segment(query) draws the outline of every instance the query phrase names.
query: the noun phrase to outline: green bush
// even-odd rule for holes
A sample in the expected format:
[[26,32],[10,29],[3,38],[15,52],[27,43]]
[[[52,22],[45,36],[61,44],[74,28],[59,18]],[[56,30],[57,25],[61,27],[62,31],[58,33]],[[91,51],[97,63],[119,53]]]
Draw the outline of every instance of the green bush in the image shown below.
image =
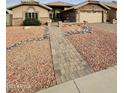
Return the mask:
[[23,21],[23,25],[26,26],[37,26],[41,25],[40,21],[37,19],[26,19]]

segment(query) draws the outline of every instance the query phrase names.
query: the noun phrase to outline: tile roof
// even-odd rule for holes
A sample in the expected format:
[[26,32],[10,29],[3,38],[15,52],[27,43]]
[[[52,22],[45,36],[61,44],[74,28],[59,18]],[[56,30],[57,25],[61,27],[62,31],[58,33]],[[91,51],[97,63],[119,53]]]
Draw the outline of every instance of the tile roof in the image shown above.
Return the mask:
[[99,2],[100,1],[86,1],[81,3],[80,3],[65,10],[63,11],[65,11],[73,9],[78,9],[78,8],[88,4],[90,3],[93,4],[98,4],[109,10],[110,8],[104,4]]
[[40,4],[40,3],[33,0],[22,0],[24,1],[20,1],[22,2],[13,6],[8,7],[7,9],[11,10],[11,9],[24,5],[36,5],[42,7],[46,8],[45,9],[51,10],[53,9],[44,4]]
[[102,3],[109,7],[113,8],[117,8],[117,2],[100,2]]
[[74,4],[64,2],[58,1],[54,2],[51,2],[46,4],[46,5],[51,6],[73,6]]
[[40,3],[34,0],[22,0],[21,3]]

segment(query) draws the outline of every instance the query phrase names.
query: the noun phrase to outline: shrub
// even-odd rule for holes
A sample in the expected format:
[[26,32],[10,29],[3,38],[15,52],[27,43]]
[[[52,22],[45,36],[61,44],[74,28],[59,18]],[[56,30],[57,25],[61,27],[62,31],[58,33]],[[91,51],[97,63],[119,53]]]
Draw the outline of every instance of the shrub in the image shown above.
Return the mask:
[[23,21],[23,25],[26,26],[37,26],[41,25],[40,21],[37,19],[26,19]]

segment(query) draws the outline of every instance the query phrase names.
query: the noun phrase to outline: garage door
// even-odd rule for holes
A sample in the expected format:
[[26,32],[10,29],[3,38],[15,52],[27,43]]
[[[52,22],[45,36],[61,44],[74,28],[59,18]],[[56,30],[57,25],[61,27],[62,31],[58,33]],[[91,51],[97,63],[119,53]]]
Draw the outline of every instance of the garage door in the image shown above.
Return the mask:
[[81,22],[85,21],[84,20],[89,22],[87,23],[101,23],[102,21],[102,12],[80,12],[80,22]]

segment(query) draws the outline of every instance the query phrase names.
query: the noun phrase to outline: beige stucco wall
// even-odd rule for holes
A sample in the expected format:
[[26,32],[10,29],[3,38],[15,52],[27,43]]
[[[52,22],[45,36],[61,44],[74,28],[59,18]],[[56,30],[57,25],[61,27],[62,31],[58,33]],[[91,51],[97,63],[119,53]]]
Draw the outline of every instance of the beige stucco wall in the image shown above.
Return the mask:
[[12,25],[14,26],[18,26],[23,25],[23,19],[21,18],[13,18],[12,21]]
[[[28,6],[23,6],[17,7],[13,9],[12,8],[13,14],[13,25],[20,25],[18,24],[22,25],[23,21],[25,18],[25,14],[28,10],[29,12],[29,9],[34,9],[34,11],[38,13],[38,19],[42,22],[40,23],[44,23],[46,21],[46,23],[49,19],[49,11],[46,9],[42,7],[38,6],[30,6],[26,5]],[[43,22],[42,20],[43,17]],[[44,20],[45,17],[45,21]]]
[[12,24],[12,15],[10,14],[6,14],[6,24],[7,26],[11,26]]

